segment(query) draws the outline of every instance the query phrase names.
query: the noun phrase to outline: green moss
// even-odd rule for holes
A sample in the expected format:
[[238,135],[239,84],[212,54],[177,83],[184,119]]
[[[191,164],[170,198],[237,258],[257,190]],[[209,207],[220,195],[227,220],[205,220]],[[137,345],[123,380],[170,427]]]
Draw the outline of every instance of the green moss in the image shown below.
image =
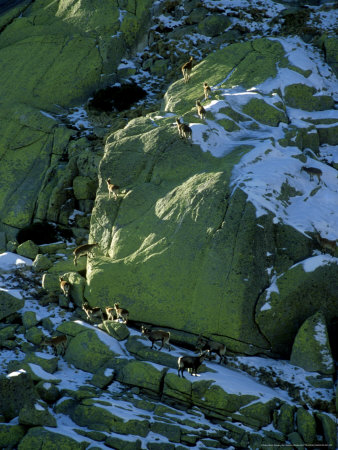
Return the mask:
[[153,366],[151,364],[139,361],[132,361],[125,365],[122,369],[117,375],[117,379],[125,384],[136,386],[159,393],[162,379],[164,375],[164,371],[159,371]]
[[16,448],[20,441],[24,436],[25,434],[25,430],[23,426],[19,425],[0,424],[0,439],[1,447],[10,449],[11,448]]
[[18,447],[19,450],[35,450],[41,448],[48,450],[58,448],[66,450],[84,450],[89,446],[88,442],[82,442],[63,435],[59,433],[55,433],[45,429],[41,427],[34,427],[29,430],[25,436],[21,441]]
[[227,119],[221,119],[217,121],[226,131],[231,132],[240,130],[240,128],[236,123],[231,120]]
[[254,98],[242,107],[242,111],[257,121],[266,125],[277,127],[281,121],[287,124],[288,120],[284,112],[266,103],[263,99],[258,99]]
[[317,312],[316,314],[308,318],[301,326],[297,334],[293,346],[290,361],[293,364],[301,367],[308,371],[315,371],[326,375],[334,373],[334,362],[332,357],[330,345],[324,316],[322,312]]
[[[330,264],[321,266],[310,272],[305,272],[302,264],[297,264],[287,271],[278,279],[277,284],[279,293],[272,292],[268,302],[272,308],[268,309],[262,308],[266,303],[265,294],[261,295],[256,307],[256,319],[261,331],[267,338],[271,344],[272,350],[289,357],[292,345],[299,328],[306,319],[317,312],[318,310],[322,310],[328,323],[336,316],[335,297],[336,281],[336,273],[337,269],[336,264]],[[283,327],[275,326],[282,321],[284,325]]]
[[316,422],[314,417],[312,413],[308,411],[303,408],[299,408],[296,413],[297,427],[298,431],[303,439],[305,444],[313,444],[316,439]]
[[65,356],[67,362],[82,370],[89,372],[94,373],[102,366],[116,355],[109,347],[100,340],[95,331],[87,330],[76,335],[69,343]]
[[329,96],[328,96],[320,95],[322,96],[314,95],[318,91],[313,87],[301,84],[293,84],[285,87],[284,94],[284,99],[286,104],[291,107],[295,108],[299,108],[308,111],[325,110],[334,108],[334,100]]

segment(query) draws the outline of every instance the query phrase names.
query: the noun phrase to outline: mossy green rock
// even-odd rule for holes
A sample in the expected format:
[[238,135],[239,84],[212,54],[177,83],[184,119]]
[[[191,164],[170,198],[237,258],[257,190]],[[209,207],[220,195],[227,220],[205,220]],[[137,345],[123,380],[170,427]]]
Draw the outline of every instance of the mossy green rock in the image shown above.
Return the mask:
[[120,341],[127,339],[130,333],[128,328],[125,324],[117,322],[114,322],[110,320],[108,320],[103,322],[103,323],[99,325],[99,328],[105,331],[111,336]]
[[20,441],[24,436],[26,431],[24,427],[20,425],[0,424],[0,447],[4,449],[9,449],[16,448]]
[[336,416],[327,414],[323,412],[317,412],[316,414],[316,418],[320,421],[323,429],[325,441],[330,447],[335,448],[337,447],[337,443],[338,439],[337,434],[337,418]]
[[281,121],[287,124],[288,120],[284,112],[272,106],[267,103],[262,99],[257,99],[255,98],[250,100],[247,104],[242,107],[242,111],[257,121],[263,124],[275,127],[277,127]]
[[31,363],[36,364],[40,366],[46,371],[50,373],[54,373],[57,370],[58,366],[58,358],[56,357],[52,357],[52,355],[39,353],[39,354],[38,354],[31,353],[27,354],[24,360],[25,363]]
[[136,439],[137,440],[130,440],[122,439],[117,437],[109,436],[105,441],[106,444],[111,448],[113,448],[119,450],[140,450],[142,445],[140,440]]
[[89,442],[82,442],[78,439],[76,440],[62,434],[55,432],[49,431],[42,427],[34,427],[29,430],[18,446],[18,450],[35,450],[40,448],[53,449],[76,450],[85,450],[89,446]]
[[160,371],[152,365],[148,363],[139,361],[131,361],[123,367],[118,373],[116,377],[117,380],[123,383],[135,386],[149,390],[159,394],[161,390],[161,385],[166,369]]
[[192,405],[192,384],[189,380],[179,377],[175,374],[171,373],[167,373],[164,379],[163,392],[164,397],[168,397],[171,399],[173,399],[179,403],[182,403],[188,405]]
[[92,330],[86,330],[76,335],[70,342],[67,348],[65,356],[66,361],[71,364],[80,369],[94,374],[98,369],[111,359],[115,357],[116,353],[109,348],[109,346],[100,339],[97,332]]
[[[316,267],[314,270],[308,271],[306,265],[300,264],[295,265],[278,278],[277,284],[279,293],[273,291],[268,301],[266,299],[266,293],[263,293],[258,300],[256,310],[256,319],[261,331],[271,343],[272,350],[281,354],[288,358],[290,357],[292,346],[299,328],[305,320],[320,310],[322,311],[328,324],[336,315],[337,269],[337,265],[333,260],[334,263]],[[278,326],[279,323],[283,323],[283,327]]]
[[328,96],[319,95],[313,95],[317,93],[316,88],[301,84],[293,84],[285,87],[284,93],[284,97],[285,103],[289,106],[294,108],[298,108],[307,111],[319,111],[333,109],[334,107],[334,101],[332,97]]
[[296,417],[297,427],[298,431],[302,438],[305,444],[314,444],[316,437],[316,421],[314,416],[311,412],[306,410],[303,408],[299,408],[296,413]]
[[25,311],[22,315],[22,323],[26,330],[38,324],[38,320],[34,311]]
[[38,254],[34,260],[32,265],[33,269],[37,272],[47,271],[53,264],[49,257],[45,255],[41,254]]
[[312,372],[318,372],[324,374],[333,374],[335,371],[326,324],[325,317],[322,312],[319,312],[305,320],[297,334],[293,345],[290,360],[291,364],[301,367],[306,370]]
[[41,402],[38,402],[33,405],[26,405],[20,410],[19,417],[19,423],[22,425],[35,426],[39,426],[57,427],[56,420],[47,409],[46,405],[41,405]]
[[56,385],[48,382],[40,381],[36,386],[37,391],[40,396],[42,400],[49,404],[54,404],[60,397],[60,391]]
[[0,375],[0,414],[8,420],[12,419],[18,415],[21,408],[25,405],[34,404],[38,397],[32,378],[28,373],[22,371],[7,377]]
[[42,341],[44,337],[44,335],[41,329],[34,326],[28,329],[25,334],[26,339],[30,342],[36,345],[39,345]]
[[220,14],[211,14],[204,18],[198,25],[198,31],[202,34],[212,37],[216,36],[224,32],[231,24],[231,20],[224,15]]
[[24,305],[24,300],[20,299],[17,298],[11,295],[4,291],[0,291],[0,320],[16,312],[21,309]]
[[78,176],[74,178],[73,183],[73,187],[74,195],[77,200],[93,199],[95,198],[96,188],[97,188],[96,184],[93,180],[88,177],[80,176]]
[[17,247],[17,253],[20,255],[34,260],[38,253],[38,247],[33,241],[29,240],[24,242]]
[[281,406],[279,413],[274,415],[274,425],[277,430],[281,431],[284,435],[288,435],[294,431],[294,414],[296,409],[295,406],[285,403]]
[[258,397],[251,395],[232,394],[228,393],[223,389],[212,381],[210,382],[201,381],[192,383],[192,400],[194,405],[208,409],[208,410],[226,417],[229,413],[233,413],[237,411],[241,408],[258,399]]
[[[151,342],[145,339],[138,336],[130,336],[126,344],[126,350],[133,355],[138,359],[146,361],[150,361],[164,366],[173,368],[177,370],[177,358],[166,352],[161,351],[153,349],[151,349]],[[156,344],[160,344],[160,341],[156,343]],[[157,345],[157,349],[159,348]]]
[[328,126],[317,126],[317,129],[319,137],[319,141],[321,145],[325,144],[334,145],[338,145],[338,125],[334,125],[332,126],[326,125]]

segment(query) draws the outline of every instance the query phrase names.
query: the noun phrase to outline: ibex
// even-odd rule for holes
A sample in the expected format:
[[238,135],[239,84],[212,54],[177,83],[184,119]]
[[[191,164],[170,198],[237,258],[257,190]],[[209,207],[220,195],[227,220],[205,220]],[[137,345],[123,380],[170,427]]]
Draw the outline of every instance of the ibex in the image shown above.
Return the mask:
[[41,346],[50,346],[53,348],[53,352],[56,356],[60,354],[62,355],[65,353],[67,342],[67,336],[65,335],[59,335],[61,336],[57,336],[50,338],[52,339],[44,339],[41,344]]
[[185,83],[187,83],[189,81],[191,72],[192,71],[193,63],[193,57],[191,56],[188,62],[185,63],[181,68],[182,73],[184,78]]
[[96,318],[100,318],[102,321],[103,323],[103,314],[101,308],[97,307],[90,307],[89,303],[88,302],[84,302],[82,306],[83,311],[86,313],[87,317],[88,320],[92,320]]
[[147,328],[143,325],[141,328],[142,335],[146,336],[150,341],[152,343],[151,348],[151,349],[156,348],[153,344],[157,341],[161,341],[162,343],[160,349],[159,347],[159,352],[163,347],[165,343],[168,347],[169,351],[171,351],[171,348],[169,344],[170,334],[170,332],[168,332],[161,330],[151,330]]
[[219,357],[219,363],[223,362],[226,363],[226,347],[224,344],[212,341],[206,339],[201,336],[199,336],[196,346],[196,350],[200,351],[201,353],[206,350],[209,351],[210,354],[213,353],[217,354]]
[[183,374],[184,370],[187,369],[191,369],[191,375],[196,376],[197,376],[197,371],[209,352],[208,351],[204,351],[201,355],[196,357],[192,356],[182,356],[178,358],[178,376],[180,376],[180,371],[183,379],[184,378],[185,378]]
[[62,291],[65,297],[67,297],[69,296],[70,286],[71,286],[69,282],[63,279],[63,277],[59,277],[60,284],[60,288]]
[[180,137],[183,138],[191,138],[192,136],[192,132],[191,128],[187,125],[183,123],[181,123],[179,118],[176,118],[176,122]]
[[110,320],[114,321],[114,318],[115,308],[110,307],[106,307],[105,310],[107,317],[108,320]]
[[335,255],[335,254],[337,247],[337,240],[331,240],[321,237],[321,236],[318,232],[315,236],[316,239],[321,248],[325,250],[329,251],[330,254]]
[[204,86],[203,84],[204,90],[204,94],[205,100],[207,100],[211,94],[211,88],[209,87],[207,82],[204,82]]
[[202,105],[201,104],[199,100],[196,101],[197,112],[199,117],[203,120],[204,120],[206,115],[206,111]]
[[301,172],[304,171],[310,175],[310,180],[311,182],[313,180],[313,176],[315,176],[318,178],[318,182],[322,181],[321,180],[322,172],[320,169],[314,167],[310,167],[302,166],[301,168]]
[[88,254],[91,254],[93,248],[98,245],[98,243],[95,243],[91,244],[84,244],[79,246],[73,251],[74,259],[74,264],[76,267],[78,258],[79,258]]
[[120,187],[117,185],[111,183],[111,179],[109,177],[106,181],[108,189],[109,196],[109,200],[111,198],[111,194],[113,195],[116,200],[119,192]]
[[116,310],[117,320],[121,318],[125,324],[127,323],[129,316],[129,311],[123,308],[120,308],[120,305],[117,303],[115,303],[114,306],[115,312]]

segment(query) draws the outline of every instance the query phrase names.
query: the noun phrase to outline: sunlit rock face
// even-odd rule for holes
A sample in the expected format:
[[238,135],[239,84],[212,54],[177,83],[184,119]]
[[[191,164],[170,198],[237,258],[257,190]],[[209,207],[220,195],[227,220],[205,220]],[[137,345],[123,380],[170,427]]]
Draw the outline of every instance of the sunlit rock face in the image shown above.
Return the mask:
[[[56,174],[59,161],[75,131],[65,127],[60,118],[67,108],[81,104],[98,88],[112,82],[121,58],[127,48],[135,43],[144,32],[150,16],[149,1],[142,2],[137,8],[128,10],[121,16],[117,1],[81,2],[81,7],[74,1],[62,1],[52,2],[46,8],[46,2],[39,1],[5,2],[0,8],[0,59],[1,63],[0,84],[0,157],[2,161],[0,171],[0,206],[2,227],[11,235],[31,222],[34,216],[39,219],[58,220],[47,208],[59,209],[68,198],[50,200],[59,180]],[[36,209],[37,198],[40,203]]]
[[[334,90],[335,79],[332,73],[324,80],[317,69],[328,70],[319,60],[312,61],[299,39],[284,39],[263,39],[232,45],[211,54],[193,69],[189,84],[179,80],[170,86],[164,96],[162,111],[129,122],[128,126],[108,137],[99,172],[99,184],[91,224],[91,240],[100,243],[100,252],[88,262],[86,298],[94,305],[111,306],[116,301],[129,310],[131,320],[153,323],[197,334],[203,333],[224,341],[231,349],[255,353],[263,351],[289,356],[294,338],[301,323],[321,305],[329,322],[334,319],[332,289],[323,289],[321,283],[310,288],[301,269],[292,269],[295,263],[306,260],[315,252],[327,252],[318,244],[317,233],[332,239],[337,238],[334,222],[337,218],[335,183],[335,170],[303,150],[303,139],[297,138],[299,126],[315,136],[333,111],[322,109],[322,103],[313,101],[309,109],[305,104],[289,106],[289,91],[300,82],[309,92],[323,83],[323,87],[316,91],[317,98],[326,100]],[[317,261],[319,278],[331,280],[337,269],[337,259],[332,253],[329,264],[323,260]],[[192,129],[192,140],[180,138],[175,122],[177,116]],[[109,199],[106,182],[107,177],[121,187],[117,199]],[[200,98],[206,111],[206,120],[198,119],[195,100]],[[212,89],[210,99],[203,101],[203,83],[207,80]],[[320,169],[321,177],[311,177],[301,166]],[[288,324],[286,328],[279,326],[285,318]],[[303,305],[303,297],[312,298]],[[323,150],[318,143],[318,154]]]

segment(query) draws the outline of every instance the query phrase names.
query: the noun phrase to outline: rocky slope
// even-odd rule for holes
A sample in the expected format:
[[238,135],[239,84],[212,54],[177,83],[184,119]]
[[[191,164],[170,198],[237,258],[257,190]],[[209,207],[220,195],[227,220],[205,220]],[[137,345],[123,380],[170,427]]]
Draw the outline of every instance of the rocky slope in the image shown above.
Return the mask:
[[[337,119],[337,66],[336,11],[330,1],[309,6],[239,1],[159,1],[49,2],[25,0],[0,9],[1,121],[0,248],[9,252],[1,255],[0,341],[2,358],[0,400],[0,446],[5,448],[72,447],[95,448],[258,448],[284,443],[292,445],[336,444],[334,390],[337,353]],[[197,382],[176,377],[177,356],[193,351],[199,334],[228,345],[227,368],[207,360]],[[104,309],[117,301],[131,313],[128,327],[118,322],[87,320],[81,308],[85,301]],[[170,329],[174,352],[151,350],[139,331],[142,322]],[[67,335],[66,355],[50,356],[39,348],[45,336]],[[71,250],[87,241],[100,243],[91,256],[74,266]],[[190,81],[185,85],[179,69],[191,54],[195,59]],[[192,128],[192,140],[179,138],[174,118],[178,117]],[[59,275],[71,284],[70,299],[60,294]],[[117,198],[109,198],[106,178],[121,186]],[[204,120],[197,116],[195,101],[200,100],[207,113]],[[206,80],[212,88],[210,98],[204,99],[203,84]],[[133,96],[142,92],[148,95],[133,106]],[[29,266],[21,270],[14,252]],[[131,108],[121,111],[126,99],[131,100]],[[115,82],[114,90],[101,90]]]

